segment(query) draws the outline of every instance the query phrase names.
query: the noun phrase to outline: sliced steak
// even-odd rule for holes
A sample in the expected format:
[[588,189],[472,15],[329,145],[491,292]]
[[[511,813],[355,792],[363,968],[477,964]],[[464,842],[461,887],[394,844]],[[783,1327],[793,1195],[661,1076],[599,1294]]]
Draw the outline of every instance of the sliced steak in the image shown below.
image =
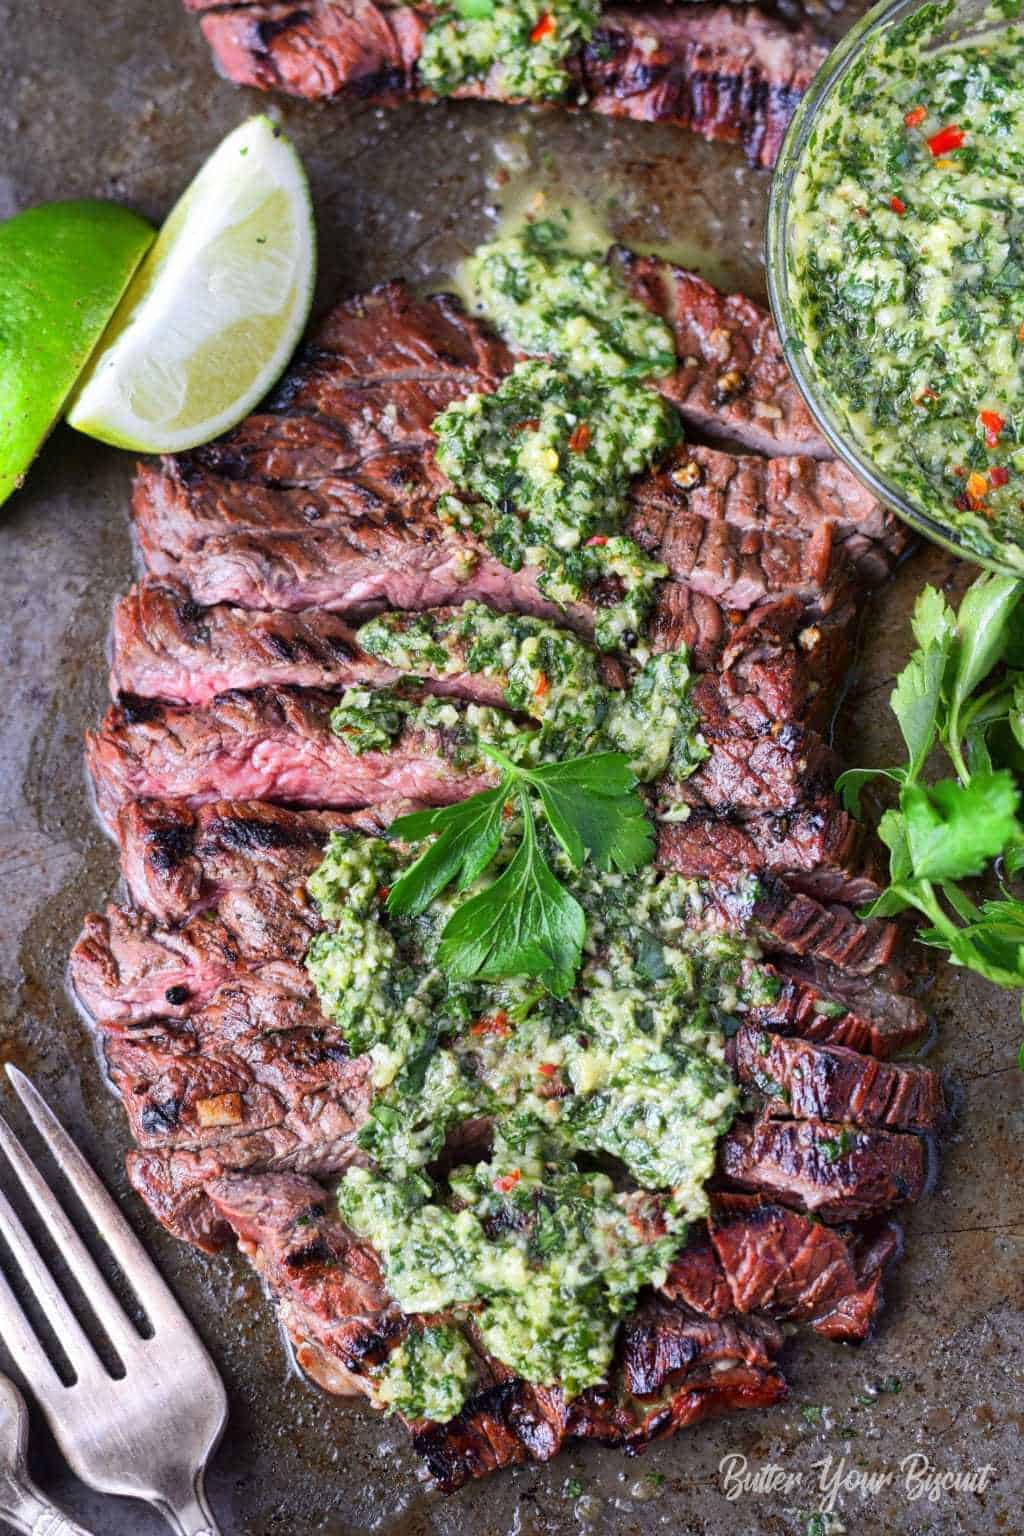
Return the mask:
[[873,899],[879,891],[873,860],[863,852],[863,829],[838,807],[833,795],[822,796],[819,801],[791,812],[722,817],[701,807],[693,807],[687,820],[658,824],[658,861],[687,877],[726,881],[744,873],[772,876],[820,901],[859,905]]
[[876,1214],[894,1205],[918,1199],[924,1190],[926,1174],[925,1143],[916,1136],[811,1119],[800,1121],[738,1121],[719,1144],[719,1167],[724,1177],[743,1188],[756,1190],[811,1213],[828,1222],[841,1222]]
[[919,1042],[928,1030],[927,1014],[915,999],[857,977],[846,976],[826,964],[794,960],[776,955],[773,968],[779,990],[775,999],[752,1010],[751,1019],[760,1029],[841,1046],[882,1059]]
[[352,808],[404,798],[442,805],[485,789],[493,782],[493,771],[455,766],[455,742],[446,728],[406,730],[387,752],[368,751],[356,756],[330,728],[330,715],[339,698],[318,690],[261,689],[221,694],[204,710],[127,697],[109,709],[98,729],[88,734],[86,756],[101,817],[110,828],[127,799],[175,797],[196,805],[224,798],[277,800],[298,805]]
[[122,873],[134,902],[164,922],[181,923],[231,891],[245,891],[262,882],[285,885],[302,882],[317,865],[330,832],[350,830],[367,835],[381,834],[396,816],[421,808],[414,802],[403,801],[355,812],[295,812],[261,801],[215,801],[193,810],[179,800],[128,801],[119,815],[115,830],[120,849]]
[[934,1131],[945,1112],[939,1076],[925,1066],[887,1064],[845,1047],[778,1035],[748,1025],[739,1031],[733,1043],[733,1063],[741,1081],[758,1089],[765,1098],[764,1113],[772,1117],[847,1121],[859,1125],[922,1132]]
[[[807,26],[797,30],[751,7],[708,6],[700,18],[669,6],[608,8],[590,42],[567,62],[573,85],[565,103],[616,117],[677,124],[709,139],[741,143],[753,163],[773,165],[792,112],[826,54],[825,46]],[[431,10],[363,0],[347,0],[344,6],[319,0],[297,7],[282,0],[264,0],[211,8],[211,0],[185,0],[189,9],[205,12],[201,25],[221,73],[236,83],[317,100],[345,95],[392,104],[407,98],[430,99],[416,68]],[[485,78],[466,83],[454,95],[511,101],[498,68]]]
[[782,1205],[762,1202],[755,1197],[732,1195],[717,1198],[706,1231],[673,1261],[662,1289],[669,1298],[684,1302],[697,1312],[714,1318],[763,1312],[777,1319],[805,1323],[829,1338],[858,1342],[867,1337],[881,1304],[881,1285],[884,1267],[899,1249],[899,1229],[888,1223],[872,1233],[838,1231]]
[[636,297],[673,327],[678,361],[677,372],[658,386],[676,405],[687,426],[715,443],[770,455],[801,455],[824,459],[835,457],[824,438],[818,432],[787,367],[777,333],[768,311],[741,294],[726,295],[699,276],[654,256],[638,256],[620,247],[612,255]]
[[249,986],[242,979],[221,988],[209,1006],[191,1015],[187,1028],[156,1034],[115,1036],[107,1039],[104,1051],[111,1080],[122,1098],[135,1139],[144,1151],[216,1148],[225,1168],[232,1168],[232,1142],[269,1130],[287,1130],[319,1158],[329,1149],[344,1148],[338,1167],[350,1158],[356,1133],[370,1112],[370,1064],[367,1058],[351,1059],[343,1035],[322,1016],[314,998],[292,995],[267,985]]
[[921,1042],[929,1030],[929,1018],[919,1000],[898,990],[906,979],[884,972],[877,978],[842,972],[827,961],[811,957],[781,957],[775,960],[782,982],[778,998],[758,1013],[757,1023],[785,1035],[794,1034],[866,1052],[882,1060]]
[[322,925],[310,901],[280,886],[267,883],[223,895],[216,908],[203,910],[179,928],[164,928],[148,913],[110,905],[104,915],[89,914],[70,957],[70,976],[73,989],[90,1016],[106,1029],[123,1029],[153,1018],[184,1018],[205,1005],[223,985],[242,972],[258,974],[266,983],[302,993],[307,985],[302,965],[309,942]]
[[673,557],[669,553],[693,518],[702,518],[710,525],[725,523],[746,537],[756,536],[764,548],[775,548],[780,540],[813,543],[827,526],[864,586],[876,585],[886,578],[910,541],[904,524],[869,492],[843,464],[835,460],[821,461],[809,456],[736,456],[709,448],[689,445],[678,448],[669,459],[634,485],[629,532],[642,545],[652,541],[667,551],[663,556],[672,568]]
[[[114,609],[111,692],[207,706],[217,694],[267,685],[334,689],[361,685],[377,688],[393,686],[403,674],[360,648],[354,630],[333,612],[313,609],[297,614],[282,612],[254,613],[225,604],[201,609],[179,582],[149,578],[133,587]],[[430,692],[499,706],[504,702],[500,680],[470,672],[431,680]]]
[[[501,1466],[550,1459],[568,1438],[588,1437],[630,1446],[715,1412],[777,1401],[786,1391],[772,1361],[782,1341],[770,1324],[698,1318],[663,1301],[646,1304],[621,1330],[612,1388],[593,1389],[569,1405],[557,1388],[537,1388],[508,1375],[498,1363],[478,1356],[483,1381],[461,1412],[446,1425],[414,1425],[414,1444],[439,1486],[448,1491]],[[216,1212],[229,1223],[279,1303],[282,1321],[295,1345],[297,1360],[330,1390],[367,1390],[367,1367],[383,1359],[408,1324],[386,1296],[372,1250],[355,1240],[329,1211],[325,1190],[310,1180],[283,1175],[213,1178],[206,1189]]]
[[739,884],[734,888],[712,887],[709,895],[727,928],[753,933],[770,952],[779,952],[800,958],[810,957],[858,977],[884,973],[893,984],[903,978],[895,966],[901,941],[901,930],[894,921],[859,919],[843,906],[827,906],[800,892],[793,892],[782,881],[767,879]]

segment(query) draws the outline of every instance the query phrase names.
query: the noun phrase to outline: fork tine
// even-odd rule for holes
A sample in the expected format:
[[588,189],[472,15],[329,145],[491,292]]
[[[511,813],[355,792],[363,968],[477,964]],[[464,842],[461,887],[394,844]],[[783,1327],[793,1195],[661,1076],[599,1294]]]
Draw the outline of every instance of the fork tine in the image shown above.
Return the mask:
[[79,1380],[93,1379],[102,1368],[93,1347],[27,1232],[6,1197],[0,1192],[0,1232],[42,1311],[53,1328]]
[[0,1272],[0,1338],[35,1393],[42,1400],[66,1389],[2,1272]]
[[121,1306],[59,1202],[30,1159],[21,1143],[4,1119],[0,1115],[0,1146],[56,1245],[63,1255],[90,1305],[115,1347],[125,1356],[139,1342],[139,1335],[126,1317]]
[[184,1323],[190,1335],[191,1326],[159,1272],[105,1187],[29,1079],[11,1063],[6,1068],[8,1078],[59,1167],[68,1180],[89,1216],[143,1305],[155,1332],[160,1324]]

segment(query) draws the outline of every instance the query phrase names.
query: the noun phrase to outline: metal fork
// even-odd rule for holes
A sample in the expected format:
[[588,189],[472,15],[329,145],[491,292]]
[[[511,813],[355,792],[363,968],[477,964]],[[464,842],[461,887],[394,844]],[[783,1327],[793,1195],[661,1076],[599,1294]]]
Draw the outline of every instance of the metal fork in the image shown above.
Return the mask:
[[152,1333],[145,1338],[129,1319],[62,1208],[9,1126],[0,1117],[0,1145],[124,1367],[124,1376],[115,1380],[104,1366],[11,1205],[0,1192],[0,1233],[74,1370],[75,1382],[65,1387],[4,1276],[0,1272],[0,1335],[43,1409],[59,1447],[77,1477],[102,1492],[142,1499],[153,1505],[180,1536],[221,1536],[203,1491],[205,1466],[223,1431],[227,1412],[225,1391],[217,1369],[185,1315],[108,1192],[27,1077],[9,1064],[7,1074],[21,1101],[145,1311]]

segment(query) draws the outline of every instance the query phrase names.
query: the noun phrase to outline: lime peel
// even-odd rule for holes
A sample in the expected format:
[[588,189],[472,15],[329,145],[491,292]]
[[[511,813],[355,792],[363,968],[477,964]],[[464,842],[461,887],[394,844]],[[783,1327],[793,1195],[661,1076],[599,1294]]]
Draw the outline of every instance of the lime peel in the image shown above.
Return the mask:
[[24,210],[0,226],[0,334],[3,362],[0,372],[0,505],[21,483],[30,464],[58,417],[154,236],[153,228],[137,215],[113,203],[94,199],[41,205]]
[[286,368],[308,318],[315,278],[315,227],[307,180],[299,156],[277,125],[264,115],[246,121],[223,141],[175,206],[118,307],[78,389],[68,420],[77,430],[117,446],[144,452],[178,452],[207,441],[234,425],[252,410]]

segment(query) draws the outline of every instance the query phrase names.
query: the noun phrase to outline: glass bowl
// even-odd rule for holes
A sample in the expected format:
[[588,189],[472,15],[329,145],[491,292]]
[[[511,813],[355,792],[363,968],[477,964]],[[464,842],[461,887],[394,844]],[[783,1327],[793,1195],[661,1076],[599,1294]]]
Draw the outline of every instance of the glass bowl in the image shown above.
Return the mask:
[[[799,105],[787,133],[772,179],[765,235],[765,258],[770,305],[788,366],[814,420],[836,453],[878,498],[918,532],[955,553],[989,569],[1019,577],[1024,576],[1024,547],[1010,544],[1013,554],[1001,554],[996,537],[982,548],[965,532],[939,520],[932,512],[910,500],[901,486],[885,476],[871,461],[823,389],[811,350],[802,341],[791,287],[789,221],[793,189],[811,133],[841,80],[883,30],[926,8],[935,0],[881,0],[851,29],[830,54]],[[941,41],[983,30],[989,0],[957,0],[936,35]]]

